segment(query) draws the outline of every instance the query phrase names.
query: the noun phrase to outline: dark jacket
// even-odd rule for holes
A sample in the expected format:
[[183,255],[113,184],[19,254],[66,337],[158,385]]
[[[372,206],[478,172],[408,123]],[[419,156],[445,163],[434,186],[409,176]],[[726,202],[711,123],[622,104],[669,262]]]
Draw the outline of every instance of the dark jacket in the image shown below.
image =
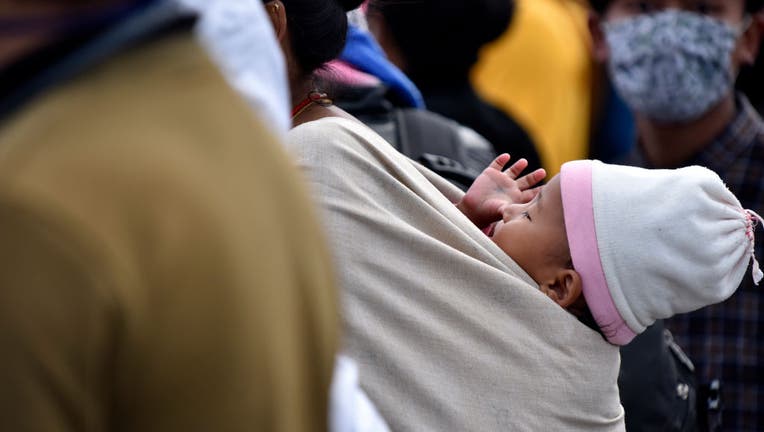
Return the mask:
[[530,169],[541,168],[541,161],[531,138],[519,124],[500,110],[480,98],[469,83],[445,88],[431,87],[420,85],[428,109],[440,114],[474,130],[490,142],[496,154],[509,153],[514,161],[523,158],[528,160]]
[[383,137],[396,149],[410,158],[423,164],[465,191],[479,174],[489,165],[496,155],[488,141],[472,130],[440,115],[427,110],[396,106],[389,100],[387,87],[381,84],[377,86],[361,87],[335,86],[335,103],[353,115]]

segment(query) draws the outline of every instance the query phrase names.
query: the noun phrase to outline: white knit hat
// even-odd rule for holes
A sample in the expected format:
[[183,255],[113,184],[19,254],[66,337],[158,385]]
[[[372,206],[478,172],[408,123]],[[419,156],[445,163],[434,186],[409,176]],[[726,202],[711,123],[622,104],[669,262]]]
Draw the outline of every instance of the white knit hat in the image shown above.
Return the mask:
[[752,259],[755,284],[761,280],[762,274],[753,254],[754,238],[753,231],[760,216],[744,208],[713,171],[696,166],[673,170],[652,170],[607,164],[597,161],[584,160],[565,163],[561,171],[561,187],[565,224],[574,268],[581,275],[584,296],[594,318],[609,341],[617,345],[625,345],[655,321],[723,301],[732,295],[738,287]]

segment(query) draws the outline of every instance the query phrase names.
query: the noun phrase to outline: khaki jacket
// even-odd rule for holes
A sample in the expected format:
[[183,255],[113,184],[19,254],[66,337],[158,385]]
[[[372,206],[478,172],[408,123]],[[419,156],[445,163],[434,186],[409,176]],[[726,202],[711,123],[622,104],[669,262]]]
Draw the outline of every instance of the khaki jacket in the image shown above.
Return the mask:
[[324,245],[303,188],[282,149],[231,90],[188,33],[172,35],[131,50],[42,95],[0,124],[0,431],[301,431],[326,430],[327,397],[337,337],[334,283]]

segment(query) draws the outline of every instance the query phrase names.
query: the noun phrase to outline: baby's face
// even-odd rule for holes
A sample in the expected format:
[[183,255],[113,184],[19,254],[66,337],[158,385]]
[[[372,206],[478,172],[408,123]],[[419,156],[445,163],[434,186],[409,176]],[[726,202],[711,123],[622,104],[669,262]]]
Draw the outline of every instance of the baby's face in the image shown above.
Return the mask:
[[570,254],[565,229],[560,186],[559,174],[543,187],[535,199],[526,204],[513,204],[505,210],[503,220],[497,223],[490,235],[493,241],[503,250],[540,285],[554,275],[556,270],[567,265],[570,260]]

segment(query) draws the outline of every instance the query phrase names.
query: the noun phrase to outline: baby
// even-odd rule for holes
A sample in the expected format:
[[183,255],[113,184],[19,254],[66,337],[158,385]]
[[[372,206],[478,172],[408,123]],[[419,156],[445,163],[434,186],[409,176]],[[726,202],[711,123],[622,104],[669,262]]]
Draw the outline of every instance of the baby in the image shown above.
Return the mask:
[[754,256],[754,228],[761,217],[752,211],[744,209],[718,176],[710,170],[696,166],[673,170],[651,170],[607,164],[589,160],[569,162],[544,187],[532,189],[545,175],[542,169],[515,180],[528,163],[522,159],[503,172],[510,155],[502,154],[480,175],[457,206],[527,273],[547,296],[602,334],[611,344],[625,345],[655,321],[723,301],[736,291],[752,259],[754,281],[758,284],[763,275]]

